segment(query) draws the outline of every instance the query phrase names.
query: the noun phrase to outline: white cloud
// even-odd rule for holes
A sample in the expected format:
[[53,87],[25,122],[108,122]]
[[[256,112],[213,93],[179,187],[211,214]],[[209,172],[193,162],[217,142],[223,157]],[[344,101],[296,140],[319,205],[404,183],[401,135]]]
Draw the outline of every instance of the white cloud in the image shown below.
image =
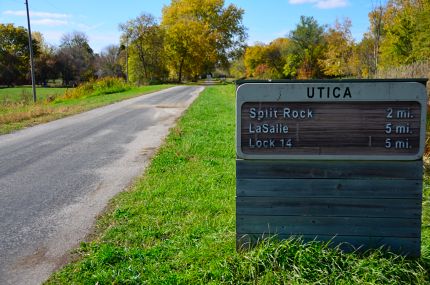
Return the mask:
[[[67,20],[72,16],[67,14],[56,13],[44,12],[30,11],[31,23],[37,25],[42,26],[62,26],[67,25],[69,24]],[[26,11],[24,10],[8,10],[1,13],[4,15],[22,17],[26,17]]]
[[82,23],[76,23],[74,22],[70,24],[72,24],[79,28],[79,29],[87,32],[90,31],[97,29],[100,27],[101,27],[105,24],[101,23],[98,23],[93,25],[89,25]]
[[290,5],[291,4],[312,4],[316,7],[322,9],[331,9],[335,8],[344,7],[348,5],[348,0],[289,0]]
[[31,23],[35,25],[52,26],[63,26],[68,24],[68,22],[67,21],[54,19],[44,18],[46,19],[37,19],[31,20]]
[[347,0],[325,0],[323,1],[318,1],[317,5],[315,5],[319,8],[324,9],[329,9],[343,7],[347,6],[348,4]]
[[59,44],[62,37],[64,33],[63,31],[47,30],[46,29],[43,33],[43,35],[47,42],[48,42],[52,44],[58,45]]
[[[66,19],[71,17],[70,15],[66,14],[56,13],[44,12],[30,11],[30,16],[36,18],[40,18],[59,19]],[[26,16],[26,11],[24,10],[7,10],[2,13],[6,15],[21,16]]]

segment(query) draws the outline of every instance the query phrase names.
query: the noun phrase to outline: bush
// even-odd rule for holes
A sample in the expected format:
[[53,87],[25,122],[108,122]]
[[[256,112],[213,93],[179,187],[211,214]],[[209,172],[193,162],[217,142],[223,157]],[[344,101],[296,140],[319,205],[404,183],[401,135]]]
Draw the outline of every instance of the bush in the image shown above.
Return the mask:
[[82,98],[86,97],[103,95],[122,92],[130,89],[132,87],[121,78],[111,77],[106,77],[104,78],[93,81],[86,82],[73,89],[66,91],[62,99],[71,99]]
[[94,93],[91,95],[93,96],[109,94],[122,92],[131,89],[130,85],[125,82],[122,78],[112,77],[108,77],[95,81],[93,85]]

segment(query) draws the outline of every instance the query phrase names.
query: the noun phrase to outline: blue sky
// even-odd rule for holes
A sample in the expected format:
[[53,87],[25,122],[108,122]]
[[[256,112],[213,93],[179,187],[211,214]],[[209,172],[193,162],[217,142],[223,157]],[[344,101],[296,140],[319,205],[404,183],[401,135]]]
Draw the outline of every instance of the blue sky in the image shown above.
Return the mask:
[[[170,0],[116,0],[112,1],[100,0],[29,0],[32,31],[38,31],[42,33],[48,43],[58,45],[63,34],[78,31],[86,33],[95,52],[99,52],[110,44],[118,44],[120,33],[118,25],[136,17],[143,12],[150,13],[160,19],[162,6],[170,4]],[[368,28],[368,20],[367,16],[372,7],[382,1],[372,0],[225,0],[226,4],[232,3],[245,10],[244,23],[248,30],[248,43],[252,44],[258,41],[268,43],[277,37],[286,36],[297,24],[301,15],[312,16],[321,24],[332,25],[336,19],[341,20],[346,17],[350,18],[352,22],[352,33],[355,39],[359,41]],[[26,21],[24,0],[0,0],[0,23],[11,23],[27,27]]]

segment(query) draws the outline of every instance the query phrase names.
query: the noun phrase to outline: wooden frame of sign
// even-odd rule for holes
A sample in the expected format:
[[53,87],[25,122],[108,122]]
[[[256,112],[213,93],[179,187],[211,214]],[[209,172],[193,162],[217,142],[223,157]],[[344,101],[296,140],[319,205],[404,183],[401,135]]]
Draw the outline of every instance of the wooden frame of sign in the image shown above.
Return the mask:
[[305,240],[331,240],[332,245],[340,244],[347,250],[378,248],[384,246],[394,252],[414,256],[420,256],[422,183],[422,158],[425,144],[427,97],[424,79],[408,80],[356,80],[334,81],[240,81],[237,88],[237,160],[236,227],[238,249],[253,244],[262,237],[275,235],[282,239],[297,235]]

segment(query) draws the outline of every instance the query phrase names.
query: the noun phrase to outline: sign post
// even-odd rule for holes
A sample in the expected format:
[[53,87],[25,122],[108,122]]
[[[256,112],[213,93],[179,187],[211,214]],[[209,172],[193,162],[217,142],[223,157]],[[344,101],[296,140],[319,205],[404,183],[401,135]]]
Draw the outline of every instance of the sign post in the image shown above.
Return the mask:
[[422,180],[422,159],[425,143],[427,99],[425,84],[426,80],[344,80],[338,81],[286,81],[282,82],[242,81],[237,89],[237,244],[241,247],[262,237],[276,234],[280,239],[298,235],[304,239],[331,240],[334,245],[346,242],[352,246],[364,249],[386,246],[392,251],[415,256],[420,255]]

